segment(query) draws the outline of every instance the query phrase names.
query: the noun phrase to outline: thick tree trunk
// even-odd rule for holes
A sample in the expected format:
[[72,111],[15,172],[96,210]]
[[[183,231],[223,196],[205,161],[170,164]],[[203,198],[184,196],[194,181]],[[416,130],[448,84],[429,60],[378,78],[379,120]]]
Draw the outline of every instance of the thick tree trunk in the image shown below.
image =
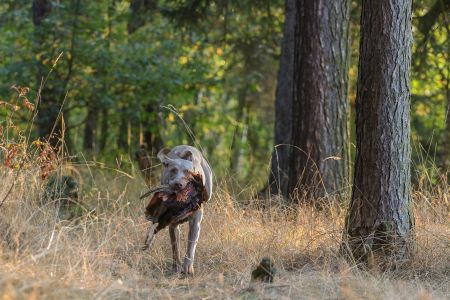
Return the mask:
[[412,33],[411,28],[411,0],[392,0],[388,1],[366,0],[362,4],[359,74],[357,88],[356,114],[357,146],[353,192],[346,227],[348,238],[348,247],[356,260],[369,261],[377,253],[382,257],[405,259],[411,252],[413,229],[412,202],[410,196],[410,99],[409,85]]
[[[289,144],[285,146],[279,146],[273,155],[270,187],[286,196],[298,201],[305,196],[321,197],[327,194],[341,191],[345,184],[348,176],[347,129],[347,103],[349,0],[331,1],[286,1],[286,14],[285,39],[283,43],[283,49],[277,98],[275,140],[277,144]],[[293,63],[292,71],[289,65]],[[292,40],[293,31],[296,31]]]

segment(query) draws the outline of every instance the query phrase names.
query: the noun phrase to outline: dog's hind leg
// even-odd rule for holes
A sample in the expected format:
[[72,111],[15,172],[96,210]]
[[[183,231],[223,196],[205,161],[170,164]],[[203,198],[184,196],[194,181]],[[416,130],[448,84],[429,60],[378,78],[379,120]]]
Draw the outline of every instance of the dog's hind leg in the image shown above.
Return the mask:
[[201,223],[203,215],[203,211],[204,210],[200,209],[193,213],[189,220],[189,226],[188,243],[186,257],[185,255],[183,266],[183,273],[191,275],[195,274],[194,273],[194,267],[193,269],[196,246],[200,235]]
[[172,271],[177,274],[180,270],[181,265],[180,254],[180,230],[177,224],[176,226],[171,226],[169,227],[169,231],[172,249],[173,256],[173,260]]

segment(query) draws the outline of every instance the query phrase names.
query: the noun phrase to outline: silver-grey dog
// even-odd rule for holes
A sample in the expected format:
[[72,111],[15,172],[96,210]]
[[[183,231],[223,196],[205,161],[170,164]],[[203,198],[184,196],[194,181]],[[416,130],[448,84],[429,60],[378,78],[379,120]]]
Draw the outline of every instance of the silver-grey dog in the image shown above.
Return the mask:
[[[161,179],[161,184],[168,185],[173,189],[178,190],[183,190],[188,182],[187,175],[190,173],[197,173],[201,174],[205,188],[208,194],[208,201],[211,197],[212,193],[212,172],[210,167],[199,150],[191,146],[185,145],[179,145],[170,150],[165,148],[160,151],[157,156],[163,165],[163,169]],[[173,226],[169,226],[169,230],[173,256],[173,272],[179,272],[182,266],[181,271],[186,274],[193,274],[194,270],[193,266],[196,247],[199,238],[203,213],[203,208],[200,208],[189,217],[189,229],[187,251],[184,260],[183,265],[181,265],[180,252],[180,230],[178,225]]]

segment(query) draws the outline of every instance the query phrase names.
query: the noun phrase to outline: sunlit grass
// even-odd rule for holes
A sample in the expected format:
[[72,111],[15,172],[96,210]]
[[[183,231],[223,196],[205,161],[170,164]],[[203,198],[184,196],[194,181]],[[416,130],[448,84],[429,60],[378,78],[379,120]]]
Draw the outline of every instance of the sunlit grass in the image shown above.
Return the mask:
[[[144,200],[139,200],[139,194],[147,188],[138,176],[125,176],[121,174],[80,165],[75,170],[63,168],[62,172],[70,172],[83,181],[80,194],[87,213],[71,221],[58,219],[54,202],[43,206],[38,201],[42,191],[42,181],[33,172],[24,170],[18,175],[3,171],[0,184],[1,198],[14,177],[16,184],[0,212],[0,233],[2,237],[0,249],[0,294],[4,299],[23,298],[38,299],[133,298],[235,298],[240,297],[279,298],[412,299],[444,298],[450,294],[450,234],[449,205],[443,200],[448,197],[448,190],[418,191],[414,193],[418,252],[403,269],[391,272],[362,271],[338,255],[345,214],[345,204],[335,203],[320,211],[308,205],[287,207],[274,198],[264,210],[253,202],[249,205],[237,204],[245,202],[226,192],[227,181],[219,180],[214,198],[206,205],[206,212],[195,262],[196,274],[192,279],[170,274],[171,254],[167,230],[158,234],[153,249],[147,253],[141,250],[147,224],[143,216]],[[273,257],[279,273],[273,285],[261,286],[250,286],[250,272],[263,256]],[[183,244],[186,244],[186,225],[183,229]]]

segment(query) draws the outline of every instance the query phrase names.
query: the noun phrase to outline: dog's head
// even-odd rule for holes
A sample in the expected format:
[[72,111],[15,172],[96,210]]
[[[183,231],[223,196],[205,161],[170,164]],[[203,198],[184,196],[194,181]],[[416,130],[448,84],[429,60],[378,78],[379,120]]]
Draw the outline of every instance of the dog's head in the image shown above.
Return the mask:
[[201,173],[203,175],[202,169],[200,163],[200,162],[190,150],[172,151],[168,149],[164,148],[158,154],[158,159],[163,163],[163,169],[161,179],[161,183],[169,185],[173,189],[177,190],[181,190],[185,188],[189,180],[191,174]]

